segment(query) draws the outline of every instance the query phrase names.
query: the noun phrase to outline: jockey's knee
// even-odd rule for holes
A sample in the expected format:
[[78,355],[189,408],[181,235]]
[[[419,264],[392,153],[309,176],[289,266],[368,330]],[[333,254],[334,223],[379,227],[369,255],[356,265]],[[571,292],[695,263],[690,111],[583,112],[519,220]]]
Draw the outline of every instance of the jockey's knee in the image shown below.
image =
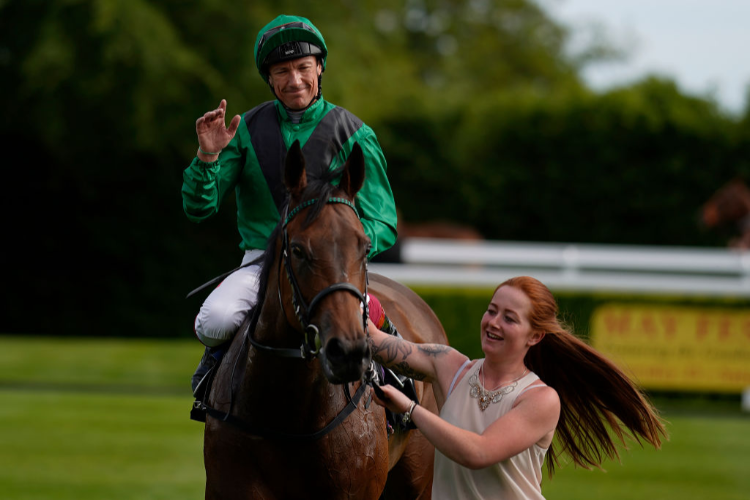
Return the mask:
[[247,314],[247,310],[237,307],[237,303],[223,303],[215,301],[209,305],[204,304],[196,318],[195,323],[195,333],[199,340],[205,345],[209,347],[214,347],[222,344],[231,339],[234,335]]

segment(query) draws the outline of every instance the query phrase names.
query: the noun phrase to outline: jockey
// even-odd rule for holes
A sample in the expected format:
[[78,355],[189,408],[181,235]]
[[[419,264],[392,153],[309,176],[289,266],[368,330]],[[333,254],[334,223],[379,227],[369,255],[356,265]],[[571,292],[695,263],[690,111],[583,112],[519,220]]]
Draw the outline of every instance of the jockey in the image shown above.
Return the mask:
[[[322,79],[328,53],[323,36],[309,20],[303,17],[281,15],[262,28],[257,36],[254,52],[257,69],[275,98],[233,118],[227,128],[225,118],[227,102],[223,99],[218,108],[206,113],[195,122],[199,146],[196,156],[184,172],[182,189],[183,207],[189,221],[200,222],[217,213],[224,198],[230,191],[235,190],[240,248],[244,251],[243,266],[224,279],[205,300],[195,320],[195,335],[207,347],[192,381],[193,392],[198,398],[204,387],[201,382],[210,368],[216,364],[257,299],[259,264],[254,263],[266,247],[269,236],[280,220],[280,209],[285,200],[285,190],[282,179],[286,150],[298,139],[308,162],[308,171],[332,170],[344,164],[355,142],[361,146],[365,160],[365,183],[355,200],[365,232],[371,242],[370,258],[391,247],[396,240],[397,218],[393,196],[386,172],[386,161],[373,130],[351,113],[326,101],[322,94]],[[372,319],[376,326],[386,321],[384,316]]]

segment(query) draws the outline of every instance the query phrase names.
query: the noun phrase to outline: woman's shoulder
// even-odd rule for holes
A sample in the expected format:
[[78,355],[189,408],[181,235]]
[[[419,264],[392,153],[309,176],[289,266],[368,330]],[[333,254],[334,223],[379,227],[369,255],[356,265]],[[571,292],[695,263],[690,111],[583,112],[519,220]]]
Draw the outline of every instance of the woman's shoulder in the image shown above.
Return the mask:
[[471,359],[462,354],[462,357],[456,356],[452,361],[449,368],[446,370],[448,375],[451,377],[453,385],[463,379],[481,360],[477,359]]
[[560,408],[560,399],[556,390],[552,387],[546,384],[538,377],[524,388],[518,395],[514,406],[526,401],[532,404],[552,408]]
[[473,360],[462,354],[458,351],[453,350],[454,352],[444,360],[439,363],[437,376],[439,399],[444,400],[448,397],[455,387],[466,375],[472,367],[476,365],[477,360]]
[[472,359],[456,350],[452,349],[453,352],[450,358],[451,370],[459,378],[474,367],[482,360],[478,359]]

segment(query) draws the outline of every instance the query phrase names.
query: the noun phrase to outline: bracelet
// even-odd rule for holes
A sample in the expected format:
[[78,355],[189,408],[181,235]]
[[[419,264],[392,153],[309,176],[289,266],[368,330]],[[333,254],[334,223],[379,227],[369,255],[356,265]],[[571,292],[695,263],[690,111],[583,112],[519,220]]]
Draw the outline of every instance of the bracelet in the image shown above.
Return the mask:
[[219,155],[221,151],[217,152],[207,152],[205,151],[199,146],[198,150],[205,155],[211,156],[218,155]]
[[404,414],[402,420],[403,425],[408,425],[411,420],[412,415],[413,411],[417,405],[416,401],[412,401],[410,406],[408,410]]

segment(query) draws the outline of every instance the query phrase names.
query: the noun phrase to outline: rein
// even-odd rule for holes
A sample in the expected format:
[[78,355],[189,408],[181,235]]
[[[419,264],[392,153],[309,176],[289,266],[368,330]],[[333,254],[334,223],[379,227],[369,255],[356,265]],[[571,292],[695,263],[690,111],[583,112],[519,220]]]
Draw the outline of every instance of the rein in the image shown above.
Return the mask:
[[[292,290],[292,304],[296,317],[303,329],[303,341],[299,349],[270,347],[259,343],[253,338],[250,324],[245,328],[243,341],[235,361],[230,380],[230,407],[227,413],[208,406],[205,401],[195,403],[197,407],[214,418],[231,424],[258,437],[279,440],[294,440],[311,441],[319,439],[326,435],[345,420],[357,407],[368,385],[372,385],[375,374],[373,365],[368,371],[354,395],[350,395],[349,384],[344,384],[344,394],[348,402],[335,418],[324,427],[315,432],[307,434],[289,433],[256,426],[231,414],[234,402],[233,381],[237,363],[242,356],[248,341],[259,350],[280,357],[302,359],[310,362],[321,352],[319,328],[310,322],[310,318],[315,308],[325,296],[338,291],[346,291],[356,296],[363,305],[363,330],[367,336],[368,305],[366,300],[367,286],[367,273],[364,293],[350,283],[346,282],[332,284],[321,291],[308,303],[303,297],[290,263],[287,225],[300,211],[316,203],[318,199],[311,199],[299,205],[286,215],[283,223],[282,256],[278,267],[280,275],[282,262]],[[329,204],[337,203],[349,206],[359,218],[359,214],[354,204],[345,198],[331,197],[325,201]],[[283,311],[284,306],[279,285],[279,300]]]

